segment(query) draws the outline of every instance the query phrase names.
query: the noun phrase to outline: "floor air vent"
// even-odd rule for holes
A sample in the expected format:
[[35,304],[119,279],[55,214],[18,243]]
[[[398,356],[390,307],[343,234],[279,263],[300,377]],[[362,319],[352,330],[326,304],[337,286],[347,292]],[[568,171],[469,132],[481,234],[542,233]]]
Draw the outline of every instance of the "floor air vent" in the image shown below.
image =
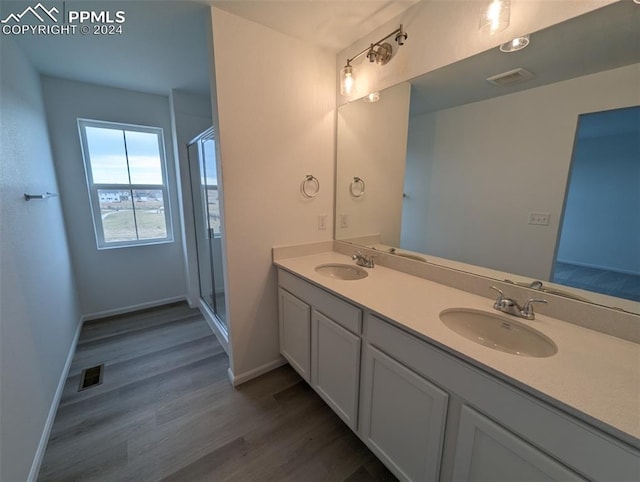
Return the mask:
[[100,385],[103,381],[104,364],[100,364],[100,365],[88,368],[83,369],[81,374],[80,385],[78,391],[82,391],[86,389]]
[[492,76],[486,79],[489,82],[495,85],[502,86],[508,86],[523,82],[530,79],[534,77],[534,74],[527,70],[522,68],[518,68],[513,70]]

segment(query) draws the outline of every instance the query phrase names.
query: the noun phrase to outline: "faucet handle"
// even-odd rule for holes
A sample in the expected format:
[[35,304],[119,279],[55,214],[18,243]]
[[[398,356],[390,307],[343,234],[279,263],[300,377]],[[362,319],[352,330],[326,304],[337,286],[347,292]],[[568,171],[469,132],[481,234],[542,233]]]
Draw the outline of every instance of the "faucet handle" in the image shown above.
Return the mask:
[[497,300],[496,299],[496,303],[500,302],[505,296],[504,297],[504,292],[500,289],[494,286],[490,286],[490,288],[499,293],[499,296]]
[[526,319],[531,320],[535,319],[535,315],[532,304],[535,303],[543,303],[547,305],[548,301],[544,299],[529,299],[524,306],[521,311],[521,316]]
[[493,307],[498,310],[502,310],[504,305],[507,300],[505,297],[504,292],[500,289],[494,286],[490,286],[490,288],[499,293],[498,296],[495,301]]

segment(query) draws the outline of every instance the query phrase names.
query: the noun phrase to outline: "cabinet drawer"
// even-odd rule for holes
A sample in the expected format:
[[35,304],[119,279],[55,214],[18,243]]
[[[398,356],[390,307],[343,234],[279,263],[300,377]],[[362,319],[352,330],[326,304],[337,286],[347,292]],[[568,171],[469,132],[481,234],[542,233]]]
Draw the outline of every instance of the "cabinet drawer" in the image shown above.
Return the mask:
[[297,297],[315,308],[315,309],[355,334],[361,334],[362,316],[362,310],[323,290],[279,268],[278,273],[278,280],[279,286],[285,289]]

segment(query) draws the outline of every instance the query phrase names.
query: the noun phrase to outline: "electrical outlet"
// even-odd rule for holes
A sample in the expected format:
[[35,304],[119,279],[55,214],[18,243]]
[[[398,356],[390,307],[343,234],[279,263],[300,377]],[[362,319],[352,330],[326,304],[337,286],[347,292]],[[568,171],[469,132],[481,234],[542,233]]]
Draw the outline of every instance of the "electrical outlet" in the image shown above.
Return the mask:
[[326,230],[326,225],[327,215],[323,214],[318,216],[318,230]]
[[343,213],[341,214],[340,215],[340,227],[343,228],[348,228],[349,224],[349,219],[347,214]]
[[549,225],[550,215],[549,213],[529,212],[528,225],[542,225],[546,226]]

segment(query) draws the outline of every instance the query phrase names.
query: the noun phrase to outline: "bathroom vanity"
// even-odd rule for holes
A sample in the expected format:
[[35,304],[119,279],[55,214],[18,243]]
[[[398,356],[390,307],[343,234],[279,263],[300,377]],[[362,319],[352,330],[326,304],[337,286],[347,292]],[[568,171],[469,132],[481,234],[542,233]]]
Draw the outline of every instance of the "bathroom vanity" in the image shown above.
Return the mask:
[[[382,266],[358,269],[348,256],[331,251],[274,258],[278,268],[280,341],[281,354],[400,480],[638,480],[640,476],[640,345],[542,315],[533,320],[517,320],[552,341],[558,353],[536,357],[498,351],[465,338],[446,326],[439,315],[452,308],[492,313],[492,300]],[[351,266],[365,275],[340,274]],[[335,268],[316,270],[327,265]]]

